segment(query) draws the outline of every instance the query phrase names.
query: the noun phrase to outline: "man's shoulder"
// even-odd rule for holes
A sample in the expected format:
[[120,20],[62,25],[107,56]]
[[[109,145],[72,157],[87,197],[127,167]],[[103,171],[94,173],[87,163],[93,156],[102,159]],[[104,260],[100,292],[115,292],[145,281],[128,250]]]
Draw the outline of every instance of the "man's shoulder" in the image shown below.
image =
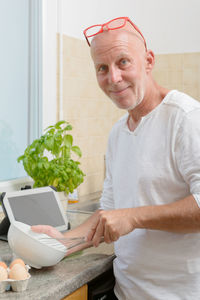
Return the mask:
[[166,104],[171,106],[176,107],[180,110],[186,113],[188,113],[194,110],[199,109],[200,109],[200,102],[192,97],[182,92],[175,90],[171,90],[166,97],[166,101],[165,102]]
[[121,116],[119,120],[114,124],[111,131],[115,130],[113,131],[115,131],[125,126],[127,121],[128,115],[127,111],[123,116]]

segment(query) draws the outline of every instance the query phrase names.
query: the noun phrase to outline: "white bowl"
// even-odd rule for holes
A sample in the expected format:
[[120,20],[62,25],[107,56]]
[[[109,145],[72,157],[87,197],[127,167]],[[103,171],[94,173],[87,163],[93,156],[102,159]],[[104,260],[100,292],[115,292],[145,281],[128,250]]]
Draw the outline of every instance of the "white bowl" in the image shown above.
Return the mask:
[[[16,255],[24,260],[25,263],[33,267],[38,269],[42,267],[51,266],[57,264],[65,255],[68,249],[62,244],[56,240],[54,240],[54,243],[49,243],[48,240],[49,236],[42,234],[36,233],[31,230],[29,225],[16,221],[11,223],[8,233],[8,242],[10,247],[15,254]],[[47,239],[44,238],[47,237]]]

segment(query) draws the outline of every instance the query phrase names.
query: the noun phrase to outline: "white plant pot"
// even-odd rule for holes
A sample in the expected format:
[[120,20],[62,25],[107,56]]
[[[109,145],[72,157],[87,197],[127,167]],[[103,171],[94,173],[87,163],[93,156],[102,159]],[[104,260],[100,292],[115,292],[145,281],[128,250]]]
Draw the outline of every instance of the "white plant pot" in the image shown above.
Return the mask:
[[68,195],[64,192],[57,192],[57,193],[62,204],[63,208],[65,212],[67,211],[68,201]]

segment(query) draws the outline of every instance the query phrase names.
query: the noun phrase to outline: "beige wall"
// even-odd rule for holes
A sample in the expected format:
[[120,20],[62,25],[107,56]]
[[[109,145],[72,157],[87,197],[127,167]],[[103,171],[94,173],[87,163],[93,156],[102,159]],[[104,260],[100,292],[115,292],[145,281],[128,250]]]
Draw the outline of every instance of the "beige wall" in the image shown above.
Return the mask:
[[[63,117],[72,124],[73,128],[74,143],[80,146],[83,154],[81,160],[81,166],[86,175],[84,182],[78,189],[80,197],[103,190],[102,189],[104,176],[104,157],[107,143],[108,135],[112,126],[125,112],[116,108],[112,102],[106,97],[97,85],[94,68],[90,57],[89,48],[85,42],[75,38],[63,36]],[[200,86],[199,82],[200,74],[200,53],[195,53],[191,54],[177,54],[157,55],[154,76],[158,83],[170,89],[178,89],[186,92],[196,98],[200,100]],[[59,86],[59,71],[58,69],[57,77]],[[58,110],[59,108],[59,92],[58,94]]]
[[153,73],[154,77],[159,84],[167,88],[172,89],[177,89],[186,93],[190,95],[196,99],[200,101],[200,53],[186,53],[182,54],[168,54],[156,55],[156,61],[154,71]]

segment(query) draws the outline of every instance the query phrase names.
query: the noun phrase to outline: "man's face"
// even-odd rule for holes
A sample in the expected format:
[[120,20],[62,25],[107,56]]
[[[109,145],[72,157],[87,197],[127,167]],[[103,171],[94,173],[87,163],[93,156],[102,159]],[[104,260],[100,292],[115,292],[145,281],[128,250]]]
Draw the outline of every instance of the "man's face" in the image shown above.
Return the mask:
[[100,34],[94,38],[91,44],[91,53],[95,66],[97,79],[100,87],[112,100],[119,108],[130,110],[135,108],[143,99],[145,94],[147,74],[146,69],[146,54],[144,45],[140,39],[132,34],[124,30],[116,30]]

